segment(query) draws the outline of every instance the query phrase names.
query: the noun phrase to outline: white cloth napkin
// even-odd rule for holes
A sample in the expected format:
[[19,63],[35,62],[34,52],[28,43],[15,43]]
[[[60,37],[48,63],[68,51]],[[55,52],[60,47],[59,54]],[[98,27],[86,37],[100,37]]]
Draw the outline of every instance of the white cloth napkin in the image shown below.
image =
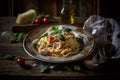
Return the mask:
[[[101,16],[95,15],[91,15],[85,22],[83,28],[84,29],[86,29],[94,36],[100,37],[101,35],[105,35],[109,36],[112,40],[112,43],[115,47],[116,52],[114,56],[111,57],[111,59],[116,59],[120,58],[120,25],[119,24],[115,19],[111,18],[105,18]],[[99,62],[102,63],[106,61],[106,56],[105,56],[102,54],[98,54],[98,53],[95,55],[102,55],[104,56],[104,58],[100,58],[98,59],[103,59]],[[97,56],[94,56],[93,59],[93,61],[98,61],[97,58]]]

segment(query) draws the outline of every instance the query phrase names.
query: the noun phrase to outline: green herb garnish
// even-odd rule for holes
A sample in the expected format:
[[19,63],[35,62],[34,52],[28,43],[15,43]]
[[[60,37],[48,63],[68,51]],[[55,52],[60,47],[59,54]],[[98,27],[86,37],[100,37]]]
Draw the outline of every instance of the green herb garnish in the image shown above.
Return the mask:
[[73,30],[69,28],[63,28],[62,30],[65,32],[69,32]]
[[14,33],[14,35],[10,38],[10,42],[13,43],[22,42],[24,37],[24,36],[23,32],[17,32],[19,33]]
[[4,58],[4,60],[16,60],[22,56],[9,55],[5,55]]
[[64,36],[60,33],[58,33],[57,36],[60,40],[64,41],[65,40]]
[[36,17],[34,17],[31,22],[31,24],[34,24]]
[[45,31],[42,35],[41,33],[41,37],[40,35],[41,38],[48,35],[47,31],[46,33]]
[[78,38],[78,36],[76,39],[79,44],[79,51],[83,50],[84,46],[83,37]]
[[79,71],[81,70],[81,67],[79,65],[75,64],[74,66],[74,70]]
[[34,44],[33,46],[36,50],[37,48],[38,50],[39,46],[38,44]]
[[49,68],[47,65],[41,65],[40,68],[40,72],[44,72],[48,71],[48,67]]

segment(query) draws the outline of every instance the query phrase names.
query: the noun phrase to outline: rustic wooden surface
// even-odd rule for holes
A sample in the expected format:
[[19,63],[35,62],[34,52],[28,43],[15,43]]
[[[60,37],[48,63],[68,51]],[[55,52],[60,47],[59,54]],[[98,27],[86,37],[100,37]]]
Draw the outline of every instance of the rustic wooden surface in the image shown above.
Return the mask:
[[[74,62],[80,64],[82,66],[82,70],[77,72],[78,71],[69,70],[65,69],[61,69],[61,66],[62,67],[69,66],[73,65],[73,61],[72,63],[60,64],[54,64],[57,65],[60,67],[59,69],[51,69],[49,72],[45,73],[40,72],[39,66],[37,66],[30,68],[29,66],[23,67],[17,64],[15,64],[15,61],[9,60],[4,60],[5,55],[12,55],[21,56],[25,58],[26,59],[26,63],[29,65],[31,65],[36,64],[41,65],[38,63],[42,61],[38,61],[32,58],[28,55],[26,53],[23,48],[22,43],[10,43],[9,38],[9,37],[2,36],[4,32],[10,33],[11,35],[13,34],[12,29],[13,26],[18,25],[15,22],[16,18],[14,17],[0,17],[0,35],[1,33],[0,40],[0,80],[9,79],[9,80],[11,79],[24,80],[28,79],[32,80],[37,79],[82,79],[80,80],[89,79],[100,79],[98,80],[105,79],[112,79],[119,78],[119,64],[118,66],[119,61],[117,61],[112,63],[111,62],[112,66],[108,64],[106,68],[106,65],[105,68],[101,70],[96,71],[92,70],[89,69],[85,67],[82,63],[82,61]],[[78,20],[81,22],[79,26],[82,26],[82,23],[87,19],[82,19],[82,18]],[[48,64],[50,63],[45,63]],[[26,32],[25,33],[26,35]],[[118,67],[115,67],[116,66]]]

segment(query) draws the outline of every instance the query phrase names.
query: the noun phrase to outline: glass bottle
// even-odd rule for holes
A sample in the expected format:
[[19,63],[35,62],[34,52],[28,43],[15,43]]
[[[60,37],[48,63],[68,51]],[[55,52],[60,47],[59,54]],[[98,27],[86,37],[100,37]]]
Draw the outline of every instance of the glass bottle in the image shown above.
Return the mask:
[[63,0],[63,3],[61,13],[61,23],[64,24],[74,24],[75,22],[75,18],[74,20],[75,15],[75,11],[73,10],[75,10],[75,6],[73,4],[72,0]]

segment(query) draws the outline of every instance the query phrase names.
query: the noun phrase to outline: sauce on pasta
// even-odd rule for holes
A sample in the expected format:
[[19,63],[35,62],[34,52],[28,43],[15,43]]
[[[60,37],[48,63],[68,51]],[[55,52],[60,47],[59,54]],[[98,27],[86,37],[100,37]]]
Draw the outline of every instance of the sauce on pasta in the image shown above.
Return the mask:
[[83,50],[84,45],[83,38],[80,36],[76,37],[73,30],[69,28],[60,26],[53,26],[49,28],[44,32],[44,33],[40,35],[39,41],[36,43],[37,47],[36,50],[37,48],[38,53],[44,56],[57,57],[69,57],[77,54],[81,51]]

